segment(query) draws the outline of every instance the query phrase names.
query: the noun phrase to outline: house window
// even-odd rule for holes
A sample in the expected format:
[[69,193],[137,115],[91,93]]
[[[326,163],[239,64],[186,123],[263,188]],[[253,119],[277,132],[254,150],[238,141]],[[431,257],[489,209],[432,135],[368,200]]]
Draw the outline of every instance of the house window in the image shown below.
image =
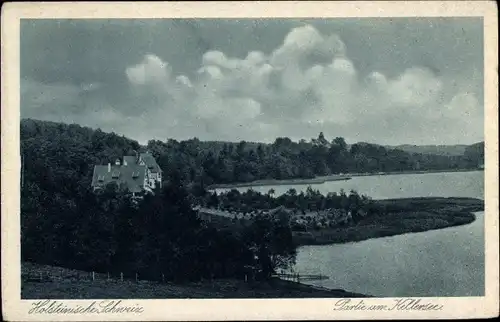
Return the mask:
[[133,172],[132,175],[133,178],[137,178],[139,176],[139,172]]
[[104,176],[98,176],[98,180],[99,182],[103,182],[104,180]]
[[114,171],[112,174],[112,178],[115,179],[119,177],[120,173],[119,171]]

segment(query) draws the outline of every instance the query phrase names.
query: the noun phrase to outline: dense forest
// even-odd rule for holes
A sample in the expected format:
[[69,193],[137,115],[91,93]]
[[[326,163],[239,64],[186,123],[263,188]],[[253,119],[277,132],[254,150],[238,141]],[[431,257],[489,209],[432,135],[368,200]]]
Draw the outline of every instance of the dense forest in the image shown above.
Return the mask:
[[[468,147],[463,156],[445,156],[413,154],[365,143],[353,144],[349,148],[343,138],[338,137],[329,142],[321,132],[318,137],[309,141],[294,142],[287,138],[278,138],[271,144],[244,142],[203,142],[197,139],[183,141],[169,140],[165,142],[153,140],[143,147],[138,142],[119,135],[74,125],[26,119],[21,121],[22,186],[21,197],[21,236],[23,260],[74,268],[107,271],[138,272],[153,279],[162,276],[175,280],[236,276],[242,276],[249,267],[257,267],[263,276],[268,276],[276,269],[293,263],[295,255],[290,226],[280,217],[258,217],[236,233],[220,230],[210,224],[200,221],[191,207],[194,199],[219,207],[231,194],[218,198],[205,190],[209,184],[244,182],[260,179],[308,178],[336,173],[475,168],[484,162],[484,143]],[[131,202],[126,193],[113,185],[98,195],[90,191],[90,184],[94,165],[113,162],[116,158],[146,149],[151,151],[164,171],[164,188],[153,196],[148,196],[138,203]],[[341,207],[349,209],[363,201],[359,207],[371,207],[368,200],[355,194],[325,197],[312,193],[304,195],[291,193],[284,197],[249,194],[234,197],[236,204],[226,201],[226,205],[250,205],[263,208],[285,204],[309,209],[331,207]]]
[[428,154],[456,156],[463,155],[467,146],[462,144],[456,145],[415,145],[403,144],[405,145],[390,146],[386,146],[386,148],[391,149],[397,149],[402,150],[409,153],[421,153]]
[[348,146],[343,138],[338,137],[329,142],[321,132],[318,137],[307,142],[303,140],[295,143],[288,138],[278,138],[271,144],[255,143],[242,141],[238,143],[216,142],[203,142],[197,139],[183,141],[169,140],[165,142],[154,140],[148,142],[147,147],[157,158],[160,165],[171,176],[177,177],[184,182],[195,183],[203,185],[251,182],[255,180],[308,178],[343,173],[367,173],[429,170],[472,169],[484,163],[484,153],[480,155],[485,143],[476,144],[474,152],[468,149],[464,155],[450,156],[419,153],[410,153],[395,149],[388,149],[378,145],[366,143],[358,143]]
[[[484,164],[484,142],[466,147],[465,154],[458,156],[449,156],[418,153],[410,153],[369,143],[358,143],[348,146],[343,138],[338,137],[329,142],[322,133],[308,142],[304,140],[295,143],[288,138],[278,138],[271,144],[248,142],[242,141],[238,143],[222,142],[203,142],[196,138],[180,142],[172,139],[166,141],[150,140],[146,147],[142,146],[136,141],[111,133],[107,133],[73,124],[69,125],[44,121],[24,120],[21,123],[21,148],[27,163],[27,174],[46,173],[48,182],[64,176],[74,179],[64,184],[81,184],[85,187],[89,186],[91,173],[95,164],[106,164],[125,154],[133,155],[134,151],[147,149],[152,153],[168,178],[180,181],[185,184],[198,184],[205,187],[215,183],[235,183],[266,179],[312,178],[318,176],[341,173],[389,172],[398,171],[427,170],[472,169]],[[68,172],[52,175],[54,171]]]
[[[22,260],[79,269],[115,273],[124,272],[125,276],[133,276],[138,272],[142,278],[155,280],[162,278],[178,281],[206,278],[229,277],[243,278],[244,274],[255,273],[262,278],[270,276],[278,267],[283,268],[295,261],[295,248],[288,223],[275,216],[261,217],[237,231],[218,230],[216,226],[200,221],[192,207],[193,189],[187,189],[178,176],[167,176],[163,189],[137,202],[132,201],[127,192],[111,184],[102,193],[94,194],[89,187],[94,164],[102,164],[141,148],[138,143],[120,136],[71,125],[26,120],[21,123],[21,149],[23,158],[21,200],[21,252]],[[208,197],[209,193],[197,191],[198,195]]]
[[[22,260],[92,271],[109,272],[116,275],[122,272],[129,277],[139,274],[142,279],[159,280],[164,279],[176,281],[197,280],[203,278],[234,277],[243,278],[244,274],[259,272],[261,278],[268,276],[283,263],[294,263],[295,251],[289,227],[272,218],[262,217],[235,233],[219,230],[200,221],[189,203],[184,188],[170,184],[153,196],[148,195],[136,204],[126,193],[121,193],[111,185],[104,191],[98,194],[89,192],[71,197],[43,190],[35,183],[30,183],[22,191],[21,234]],[[277,257],[281,262],[270,262]]]

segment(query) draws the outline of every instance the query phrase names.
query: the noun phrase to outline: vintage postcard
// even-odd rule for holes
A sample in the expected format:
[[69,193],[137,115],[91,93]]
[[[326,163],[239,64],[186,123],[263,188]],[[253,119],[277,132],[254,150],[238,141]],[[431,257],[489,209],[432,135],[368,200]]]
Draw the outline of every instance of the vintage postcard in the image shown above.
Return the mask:
[[488,1],[362,2],[305,2],[49,3],[10,3],[2,7],[2,313],[6,321],[297,320],[479,318],[499,315],[498,237],[498,43],[496,5]]

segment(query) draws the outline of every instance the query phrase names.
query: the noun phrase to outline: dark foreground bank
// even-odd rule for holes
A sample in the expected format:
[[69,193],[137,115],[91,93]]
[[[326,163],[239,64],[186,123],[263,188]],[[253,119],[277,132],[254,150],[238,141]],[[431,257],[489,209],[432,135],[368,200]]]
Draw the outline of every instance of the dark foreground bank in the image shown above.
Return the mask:
[[368,297],[364,295],[347,292],[343,290],[329,290],[274,278],[268,281],[245,281],[233,279],[219,279],[211,281],[195,282],[183,284],[163,283],[138,280],[139,281],[125,279],[121,281],[120,277],[112,277],[108,279],[107,274],[94,274],[94,281],[91,272],[80,271],[51,266],[28,263],[22,263],[21,299],[153,299],[226,298],[345,298]]
[[307,232],[294,232],[294,239],[298,245],[310,245],[344,243],[355,242],[375,238],[393,236],[407,233],[420,232],[468,224],[473,222],[476,218],[473,212],[484,211],[484,200],[472,198],[411,198],[379,200],[375,201],[385,208],[384,214],[370,215],[346,226],[330,228]]

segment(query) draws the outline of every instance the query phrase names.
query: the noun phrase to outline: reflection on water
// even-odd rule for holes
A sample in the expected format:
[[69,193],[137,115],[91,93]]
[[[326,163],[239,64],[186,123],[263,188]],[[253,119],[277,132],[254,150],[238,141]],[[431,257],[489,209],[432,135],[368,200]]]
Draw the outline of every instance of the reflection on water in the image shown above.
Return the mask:
[[[484,212],[479,212],[475,222],[467,225],[432,231],[369,240],[356,243],[338,245],[306,246],[299,248],[295,271],[305,274],[320,274],[330,276],[328,280],[307,282],[313,284],[383,297],[422,296],[484,296]],[[376,199],[391,198],[438,196],[447,197],[465,197],[484,198],[484,171],[477,172],[421,174],[356,177],[348,181],[329,182],[312,186],[323,193],[352,189]],[[254,190],[265,192],[272,188],[280,195],[292,187],[299,191],[307,189],[307,185],[295,185],[293,186],[277,186],[255,187]]]
[[299,249],[295,270],[304,274],[321,274],[329,276],[328,280],[309,282],[313,284],[331,288],[341,288],[351,291],[378,296],[398,297],[405,296],[484,296],[484,212],[476,213],[476,221],[468,225],[418,233],[369,240],[350,244],[315,246],[304,246]]

